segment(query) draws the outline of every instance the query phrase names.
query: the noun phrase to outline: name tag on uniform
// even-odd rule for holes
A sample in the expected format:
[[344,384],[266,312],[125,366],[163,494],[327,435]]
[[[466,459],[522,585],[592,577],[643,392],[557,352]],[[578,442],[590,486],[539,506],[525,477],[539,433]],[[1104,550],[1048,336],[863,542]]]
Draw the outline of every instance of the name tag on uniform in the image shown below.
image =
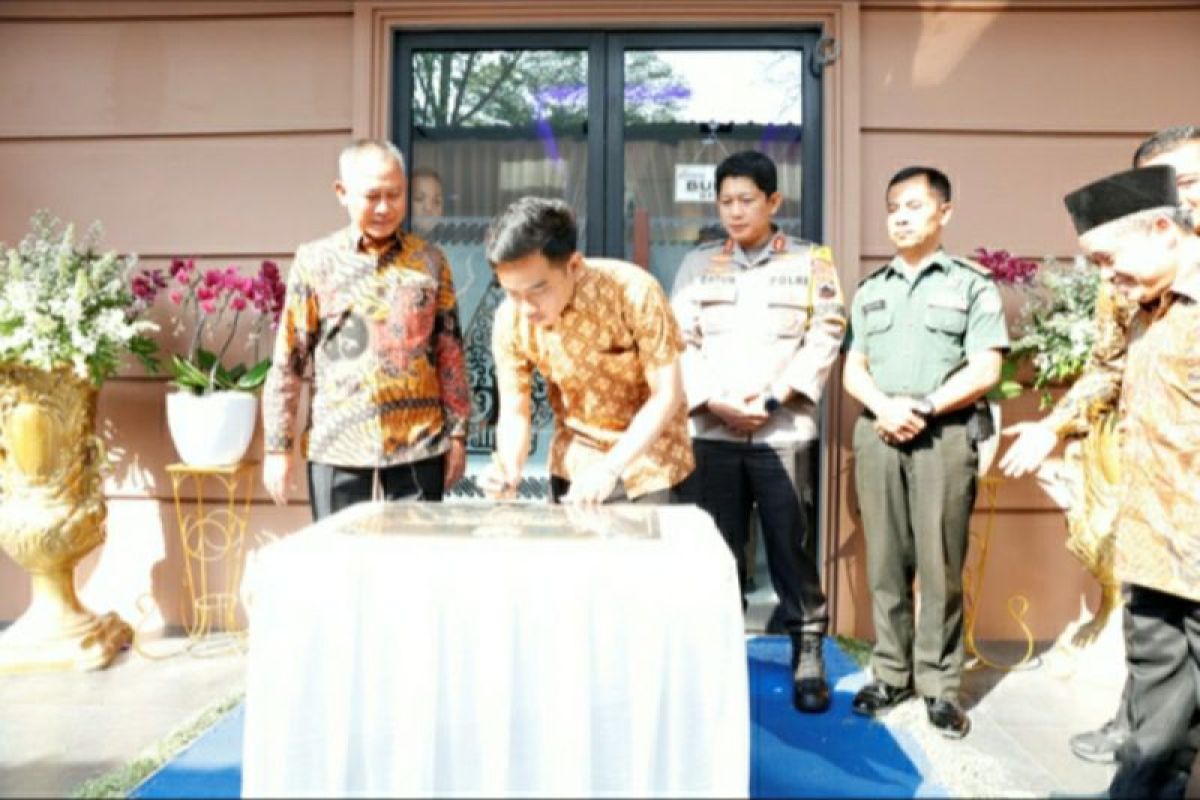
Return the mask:
[[725,302],[735,302],[737,295],[737,287],[733,277],[702,275],[696,286],[696,299],[702,303]]
[[885,299],[878,299],[864,304],[863,309],[863,313],[870,313],[876,311],[881,311],[886,309],[887,305]]
[[806,286],[808,282],[808,276],[801,274],[779,274],[770,276],[768,283],[773,287],[787,287]]

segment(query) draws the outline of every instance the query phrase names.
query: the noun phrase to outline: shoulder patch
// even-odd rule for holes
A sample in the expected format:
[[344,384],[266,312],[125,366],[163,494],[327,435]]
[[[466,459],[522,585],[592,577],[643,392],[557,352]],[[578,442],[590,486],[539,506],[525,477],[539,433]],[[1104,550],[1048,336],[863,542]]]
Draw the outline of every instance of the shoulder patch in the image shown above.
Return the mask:
[[998,294],[991,291],[983,292],[979,299],[978,310],[982,313],[992,314],[1001,313],[1003,310],[1002,302]]
[[818,260],[822,260],[831,263],[834,261],[831,248],[827,245],[813,245],[811,251],[811,258]]
[[828,301],[834,300],[841,301],[841,291],[835,268],[831,258],[820,255],[821,250],[828,253],[828,248],[822,246],[815,251],[811,260],[811,280],[816,287],[816,294],[821,300]]
[[859,280],[857,285],[861,287],[863,285],[886,270],[890,265],[889,263],[885,263]]

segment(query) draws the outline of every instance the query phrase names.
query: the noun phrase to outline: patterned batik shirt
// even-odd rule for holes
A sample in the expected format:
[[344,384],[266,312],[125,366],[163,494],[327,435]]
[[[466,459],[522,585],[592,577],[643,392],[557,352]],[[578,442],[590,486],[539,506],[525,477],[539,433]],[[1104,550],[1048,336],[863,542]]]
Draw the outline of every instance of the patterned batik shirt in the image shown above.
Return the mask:
[[1131,324],[1129,349],[1121,396],[1121,491],[1116,530],[1115,575],[1124,581],[1200,602],[1200,348],[1200,265],[1196,265],[1179,278],[1154,310],[1139,309]]
[[1088,360],[1083,371],[1047,417],[1045,423],[1059,436],[1081,436],[1087,434],[1095,421],[1106,413],[1115,410],[1120,394],[1131,319],[1137,307],[1115,290],[1110,280],[1102,280],[1098,288],[1094,319],[1095,336]]
[[470,398],[451,270],[441,250],[410,233],[398,232],[390,246],[379,256],[363,253],[358,235],[349,227],[323,239],[299,246],[288,276],[287,296],[262,399],[266,452],[291,451],[301,388],[310,363],[313,371],[310,411],[301,445],[309,461],[349,467],[384,467],[421,460],[447,452],[450,437],[465,436],[470,410]]
[[[578,278],[573,295],[558,321],[549,327],[537,327],[523,318],[508,299],[497,309],[493,327],[493,350],[500,396],[529,396],[534,367],[545,377],[555,420],[549,467],[551,474],[569,480],[600,459],[619,439],[651,394],[645,372],[666,366],[680,357],[683,347],[680,331],[662,288],[648,271],[624,262],[604,259],[588,259]],[[630,498],[677,485],[695,469],[687,426],[686,404],[681,403],[656,441],[627,467],[621,477]]]

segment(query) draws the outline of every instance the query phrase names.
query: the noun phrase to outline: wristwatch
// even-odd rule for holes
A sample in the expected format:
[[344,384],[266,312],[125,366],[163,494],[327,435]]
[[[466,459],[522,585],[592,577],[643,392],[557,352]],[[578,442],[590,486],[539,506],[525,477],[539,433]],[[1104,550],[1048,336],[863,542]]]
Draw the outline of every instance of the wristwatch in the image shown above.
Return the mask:
[[914,407],[914,411],[924,419],[928,419],[934,416],[936,410],[934,405],[927,395],[915,400]]
[[772,395],[768,395],[764,400],[763,405],[765,411],[769,414],[773,413],[781,406],[781,402],[777,398]]

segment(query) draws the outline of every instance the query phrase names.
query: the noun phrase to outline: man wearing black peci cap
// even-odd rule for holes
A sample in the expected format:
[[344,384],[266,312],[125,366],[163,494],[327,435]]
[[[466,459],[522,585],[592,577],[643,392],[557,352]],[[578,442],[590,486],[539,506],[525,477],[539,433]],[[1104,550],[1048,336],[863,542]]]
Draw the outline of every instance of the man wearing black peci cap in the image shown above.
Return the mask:
[[1133,732],[1116,754],[1120,766],[1108,791],[1111,797],[1165,796],[1182,790],[1176,756],[1184,747],[1200,689],[1200,460],[1200,360],[1194,345],[1200,326],[1200,252],[1189,215],[1180,207],[1173,168],[1154,166],[1118,173],[1085,186],[1065,197],[1083,251],[1098,267],[1111,271],[1115,287],[1138,308],[1130,324],[1128,351],[1121,389],[1121,485],[1116,527],[1116,576],[1129,585],[1126,655],[1131,682],[1129,704]]
[[[999,464],[1006,476],[1017,477],[1032,472],[1048,457],[1063,436],[1092,435],[1106,425],[1109,414],[1115,414],[1128,339],[1128,324],[1134,310],[1116,291],[1108,275],[1103,273],[1097,299],[1093,346],[1084,370],[1047,416],[1039,421],[1018,423],[1006,429],[1005,434],[1020,434]],[[1158,131],[1140,144],[1134,156],[1134,167],[1166,165],[1174,169],[1180,204],[1191,210],[1193,227],[1200,234],[1200,126],[1180,125]],[[1115,762],[1115,753],[1129,735],[1128,680],[1115,716],[1099,728],[1074,735],[1068,742],[1072,750],[1081,759],[1104,763]],[[1089,487],[1087,501],[1071,511],[1092,526],[1097,518],[1089,506],[1093,501],[1093,489]],[[1100,502],[1104,502],[1107,490],[1100,490]],[[1102,533],[1110,541],[1112,533],[1111,529]]]

